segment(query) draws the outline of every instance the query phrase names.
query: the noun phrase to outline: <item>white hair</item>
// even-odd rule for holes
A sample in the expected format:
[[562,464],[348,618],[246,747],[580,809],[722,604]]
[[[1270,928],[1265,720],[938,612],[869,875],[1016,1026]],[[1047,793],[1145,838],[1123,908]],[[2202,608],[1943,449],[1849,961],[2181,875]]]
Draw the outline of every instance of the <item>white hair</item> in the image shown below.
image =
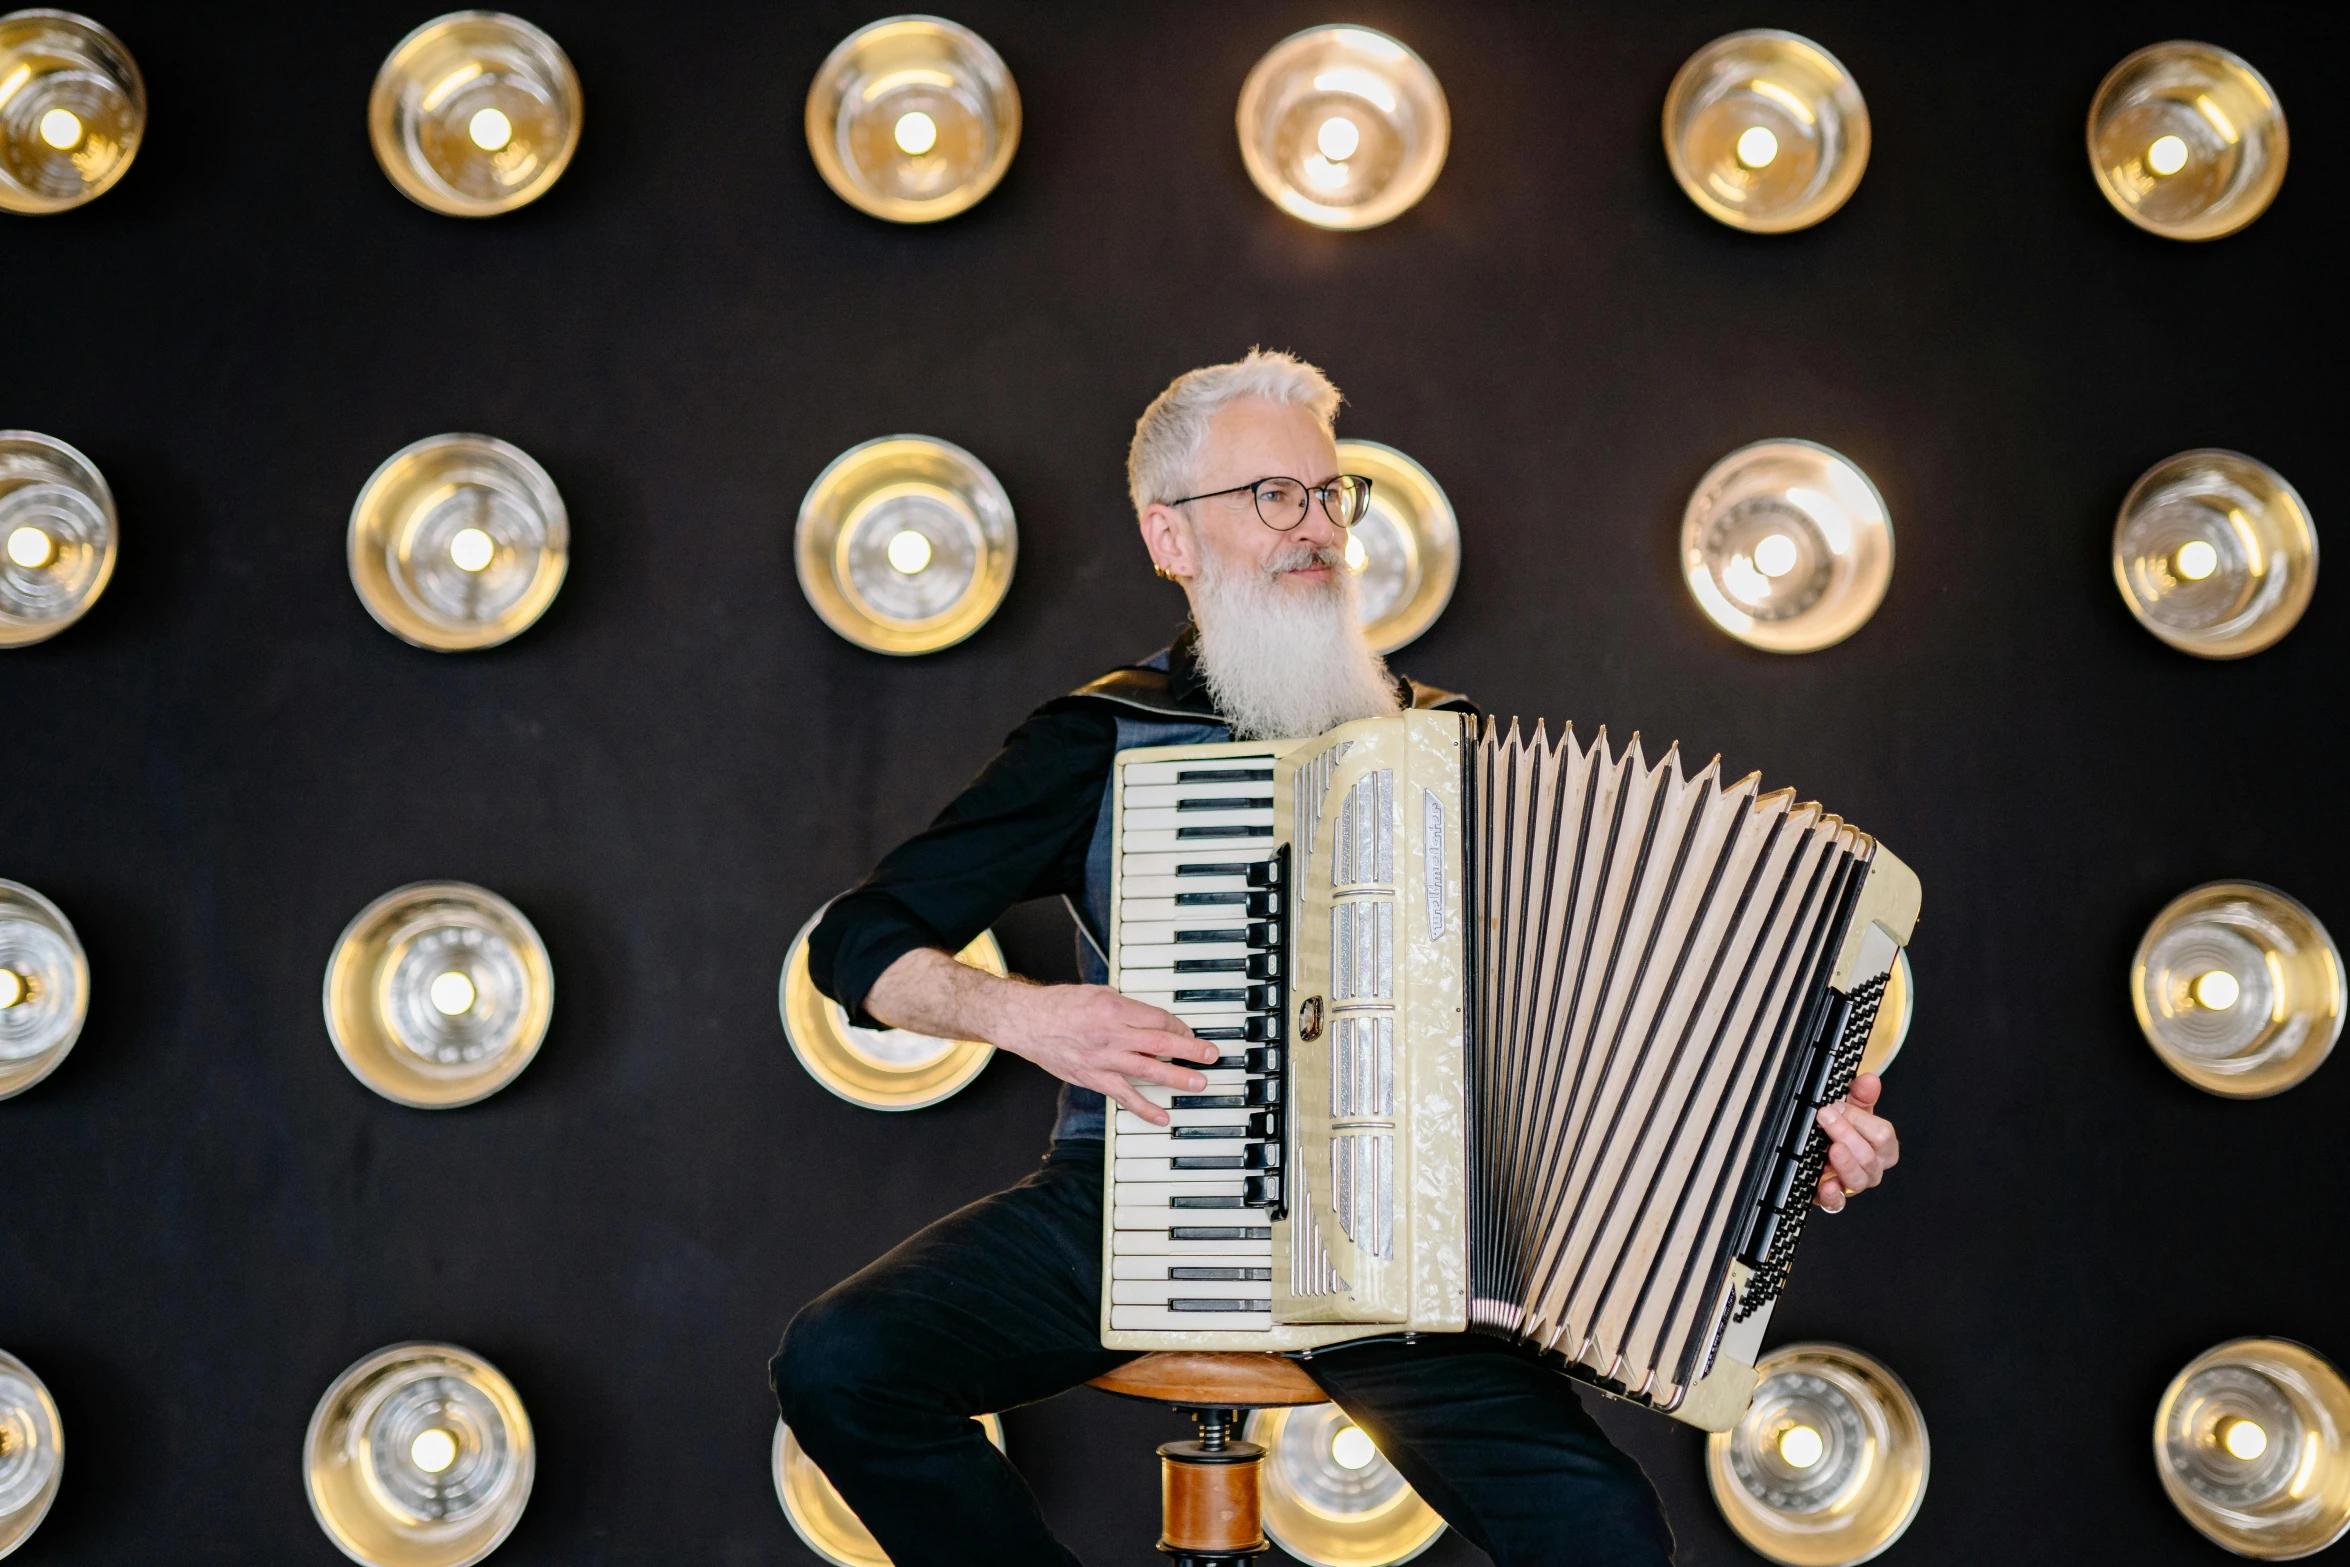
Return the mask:
[[1147,406],[1137,423],[1128,458],[1129,493],[1138,514],[1153,503],[1168,503],[1196,492],[1196,465],[1213,417],[1238,400],[1252,397],[1277,404],[1307,407],[1327,431],[1331,431],[1342,396],[1321,370],[1283,351],[1254,348],[1240,361],[1197,368],[1178,377]]

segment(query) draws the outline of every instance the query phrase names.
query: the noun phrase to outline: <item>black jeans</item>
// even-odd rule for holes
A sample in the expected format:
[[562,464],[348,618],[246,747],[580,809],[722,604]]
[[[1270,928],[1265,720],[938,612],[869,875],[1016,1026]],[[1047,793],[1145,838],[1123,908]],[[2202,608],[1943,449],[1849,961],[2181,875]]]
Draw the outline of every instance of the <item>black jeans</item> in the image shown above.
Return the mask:
[[[1102,1144],[1057,1143],[1037,1174],[934,1223],[800,1311],[769,1368],[783,1419],[898,1566],[1077,1562],[1051,1535],[1027,1486],[969,1417],[1050,1398],[1133,1357],[1100,1345]],[[1463,1333],[1321,1351],[1302,1365],[1449,1523],[1501,1565],[1669,1563],[1673,1544],[1656,1495],[1636,1463],[1606,1440],[1568,1380],[1498,1340]]]

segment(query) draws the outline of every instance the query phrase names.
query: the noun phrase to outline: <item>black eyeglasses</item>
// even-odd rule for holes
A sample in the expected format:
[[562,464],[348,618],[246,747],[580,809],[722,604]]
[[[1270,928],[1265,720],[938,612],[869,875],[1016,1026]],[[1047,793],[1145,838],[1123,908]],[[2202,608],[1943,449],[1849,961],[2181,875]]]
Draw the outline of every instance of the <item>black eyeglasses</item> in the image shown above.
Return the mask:
[[1251,494],[1259,518],[1273,530],[1288,532],[1303,523],[1310,503],[1318,497],[1327,516],[1337,527],[1350,528],[1366,514],[1373,482],[1369,477],[1347,474],[1315,487],[1290,477],[1268,477],[1252,483],[1174,500],[1171,505],[1241,493]]

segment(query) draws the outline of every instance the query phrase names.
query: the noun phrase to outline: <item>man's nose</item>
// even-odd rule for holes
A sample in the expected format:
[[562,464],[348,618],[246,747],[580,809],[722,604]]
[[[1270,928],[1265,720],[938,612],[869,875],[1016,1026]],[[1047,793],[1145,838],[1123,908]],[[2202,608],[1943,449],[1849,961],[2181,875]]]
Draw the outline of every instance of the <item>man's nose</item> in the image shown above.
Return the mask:
[[1293,542],[1318,550],[1334,546],[1343,547],[1345,530],[1332,522],[1318,498],[1311,498],[1308,503],[1305,517],[1290,536]]

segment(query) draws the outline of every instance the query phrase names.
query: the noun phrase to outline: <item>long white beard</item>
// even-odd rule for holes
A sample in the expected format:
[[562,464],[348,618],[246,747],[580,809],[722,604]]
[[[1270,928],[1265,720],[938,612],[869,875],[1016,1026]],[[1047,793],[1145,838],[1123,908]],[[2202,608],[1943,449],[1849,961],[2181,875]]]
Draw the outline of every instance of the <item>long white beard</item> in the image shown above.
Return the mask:
[[[1228,570],[1212,549],[1202,549],[1202,570],[1194,583],[1199,665],[1218,708],[1231,720],[1235,738],[1247,740],[1309,737],[1351,720],[1395,715],[1402,710],[1392,678],[1366,640],[1358,619],[1355,584],[1337,547],[1315,552],[1301,546],[1276,557],[1269,570]],[[1325,587],[1302,593],[1275,581],[1276,574],[1314,558],[1332,569]]]

